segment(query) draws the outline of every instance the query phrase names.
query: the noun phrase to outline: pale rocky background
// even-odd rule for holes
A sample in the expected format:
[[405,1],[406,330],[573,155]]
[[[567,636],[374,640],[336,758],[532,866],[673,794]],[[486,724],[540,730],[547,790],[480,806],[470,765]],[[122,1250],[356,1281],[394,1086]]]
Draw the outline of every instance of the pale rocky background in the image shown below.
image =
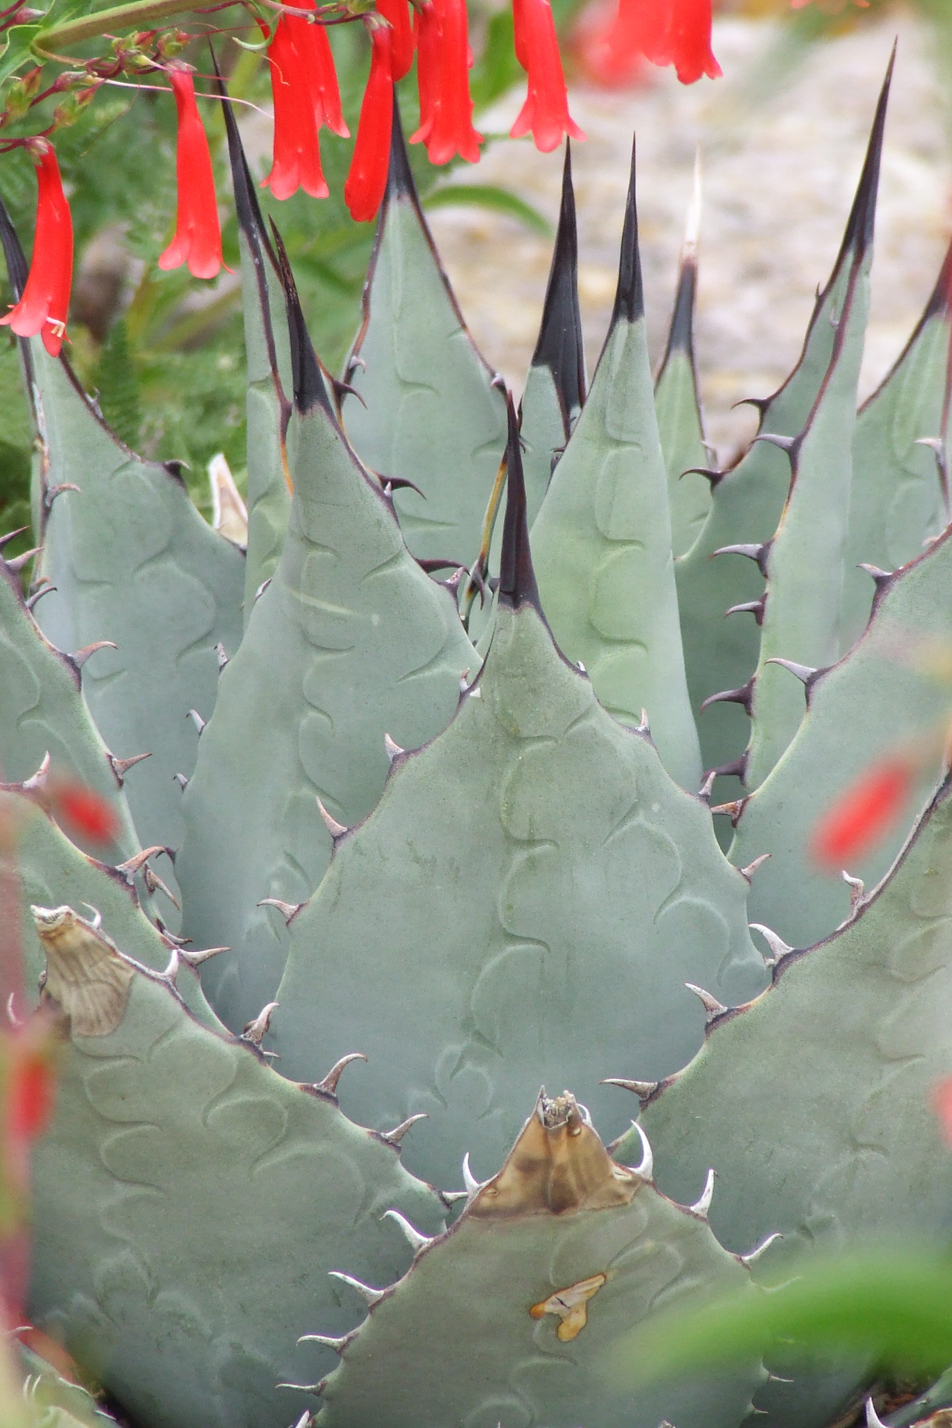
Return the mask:
[[[696,152],[701,145],[704,179],[697,350],[709,438],[724,459],[754,431],[752,408],[729,409],[741,397],[766,395],[778,386],[796,361],[818,284],[825,282],[841,239],[880,86],[894,38],[899,41],[882,170],[871,316],[861,395],[869,394],[895,360],[931,291],[952,229],[952,136],[947,77],[932,60],[927,27],[900,11],[811,48],[803,61],[764,73],[765,59],[778,39],[775,23],[729,17],[715,24],[714,47],[725,77],[683,88],[669,71],[653,71],[648,83],[619,93],[570,84],[571,111],[589,138],[573,147],[580,244],[580,290],[589,372],[596,361],[612,305],[632,135],[637,132],[639,215],[650,341],[656,358],[663,350]],[[552,245],[509,217],[469,207],[435,208],[429,215],[434,237],[478,346],[518,393],[533,349]],[[460,172],[454,181],[503,185],[532,203],[555,223],[562,155],[538,153],[527,140],[494,142],[477,169]],[[515,92],[493,110],[483,131],[506,132],[523,99]]]

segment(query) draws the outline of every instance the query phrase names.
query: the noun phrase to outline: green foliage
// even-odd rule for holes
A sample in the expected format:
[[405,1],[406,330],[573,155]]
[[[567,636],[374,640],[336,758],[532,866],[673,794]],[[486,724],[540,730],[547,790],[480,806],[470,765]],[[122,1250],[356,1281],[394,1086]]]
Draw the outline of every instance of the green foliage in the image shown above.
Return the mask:
[[782,1343],[785,1352],[812,1363],[845,1353],[872,1355],[880,1368],[923,1376],[938,1373],[952,1358],[952,1270],[946,1249],[906,1242],[846,1255],[824,1256],[801,1268],[795,1279],[755,1299],[742,1293],[719,1297],[694,1312],[672,1311],[637,1330],[613,1355],[613,1378],[632,1385],[686,1371],[693,1373],[766,1354]]

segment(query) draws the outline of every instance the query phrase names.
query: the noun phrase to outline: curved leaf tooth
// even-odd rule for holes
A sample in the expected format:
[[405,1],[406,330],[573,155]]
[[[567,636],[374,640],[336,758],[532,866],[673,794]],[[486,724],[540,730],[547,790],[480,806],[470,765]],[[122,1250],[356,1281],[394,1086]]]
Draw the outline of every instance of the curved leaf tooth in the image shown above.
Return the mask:
[[839,654],[838,636],[843,594],[844,553],[848,535],[853,438],[858,385],[869,307],[869,266],[873,254],[868,250],[865,262],[856,266],[837,313],[837,326],[831,363],[805,428],[790,448],[792,483],[779,525],[771,541],[767,562],[766,590],[760,616],[761,633],[760,654],[753,685],[750,734],[745,771],[746,786],[754,789],[765,779],[796,733],[805,712],[802,692],[774,662],[780,658],[812,670],[832,664]]
[[641,1119],[655,1149],[657,1182],[667,1195],[687,1199],[711,1165],[718,1173],[718,1189],[710,1210],[711,1225],[723,1245],[741,1254],[771,1231],[786,1236],[773,1261],[817,1247],[830,1249],[883,1237],[946,1232],[948,1155],[931,1102],[933,1087],[952,1073],[948,1020],[952,991],[952,800],[947,782],[920,822],[893,871],[859,913],[821,944],[784,958],[774,988],[714,1027],[699,1055],[644,1109]]
[[41,1423],[49,1428],[108,1428],[116,1423],[111,1414],[107,1413],[98,1399],[72,1379],[65,1378],[50,1361],[20,1342],[15,1344],[17,1358],[24,1377],[22,1392],[26,1407],[26,1420],[10,1418],[10,1428],[30,1428]]
[[[169,466],[141,460],[111,433],[64,359],[51,359],[37,339],[30,339],[34,405],[40,438],[39,482],[34,503],[42,512],[43,551],[36,575],[56,587],[37,607],[38,624],[60,650],[76,650],[101,639],[115,642],[117,651],[103,651],[83,669],[83,692],[96,724],[110,749],[151,749],[152,755],[125,790],[140,841],[175,846],[182,840],[181,801],[172,776],[180,770],[188,777],[194,765],[195,740],[185,727],[184,711],[194,707],[207,716],[214,705],[218,682],[215,646],[237,647],[240,636],[244,555],[208,525],[196,509],[181,478]],[[43,494],[63,483],[74,483],[47,510]]]
[[247,400],[248,534],[244,586],[244,627],[249,622],[258,586],[275,571],[286,532],[291,496],[285,439],[290,416],[291,362],[283,293],[277,262],[263,221],[254,184],[243,151],[234,112],[220,75],[217,82],[222,101],[237,218],[242,280],[247,381]]
[[543,1095],[499,1174],[477,1190],[451,1231],[418,1255],[407,1275],[373,1306],[326,1381],[319,1428],[365,1428],[368,1423],[385,1422],[393,1428],[443,1428],[450,1423],[586,1424],[586,1428],[655,1428],[665,1418],[687,1428],[733,1428],[743,1417],[764,1374],[761,1366],[742,1363],[713,1382],[620,1393],[603,1372],[604,1357],[616,1340],[650,1317],[663,1298],[686,1304],[729,1290],[758,1294],[744,1266],[720,1248],[707,1225],[664,1198],[639,1176],[614,1163],[569,1093],[551,1099]]
[[[948,688],[932,671],[936,655],[949,647],[948,611],[952,606],[952,545],[948,532],[917,560],[900,571],[882,588],[868,631],[844,659],[809,682],[807,710],[793,742],[768,778],[745,802],[729,856],[736,865],[745,865],[767,849],[773,854],[750,887],[750,920],[766,924],[790,945],[805,948],[831,932],[849,913],[849,898],[844,884],[814,863],[810,849],[818,821],[848,787],[881,758],[910,743],[933,739],[948,717]],[[925,772],[903,820],[850,870],[872,888],[888,870],[917,811],[940,775],[939,747]],[[779,672],[802,702],[802,690],[786,671]]]
[[389,184],[378,222],[376,244],[363,296],[363,320],[344,375],[356,395],[343,397],[342,411],[347,434],[362,459],[385,479],[402,478],[417,484],[423,496],[410,488],[395,490],[394,501],[409,549],[418,557],[448,559],[469,569],[478,553],[485,509],[505,441],[505,404],[491,370],[475,348],[440,264],[416,194],[398,114],[395,106]]
[[[755,442],[736,467],[724,473],[713,488],[712,508],[694,547],[675,564],[684,655],[692,705],[696,712],[715,691],[744,685],[757,665],[761,630],[751,621],[722,618],[727,608],[761,598],[764,588],[758,570],[748,561],[722,556],[710,559],[720,548],[741,544],[764,545],[775,533],[789,492],[790,464],[784,453],[766,442]],[[830,364],[837,331],[831,320],[840,313],[856,270],[869,262],[890,68],[877,108],[866,157],[844,238],[829,283],[818,297],[799,362],[787,381],[770,399],[759,404],[759,432],[795,437],[803,430]],[[716,767],[735,759],[749,738],[749,727],[741,712],[724,705],[711,709],[698,723],[704,767]],[[794,652],[779,650],[780,654],[790,658]]]
[[406,548],[390,504],[351,450],[336,418],[323,370],[311,346],[293,285],[287,272],[295,399],[287,440],[295,493],[283,554],[265,593],[256,602],[243,641],[220,674],[217,711],[201,734],[196,770],[181,799],[187,832],[175,866],[184,895],[184,927],[196,945],[225,942],[234,952],[207,970],[206,981],[217,1010],[230,1027],[240,1030],[275,993],[287,953],[288,933],[263,902],[299,904],[315,890],[329,862],[334,840],[373,808],[391,770],[383,735],[414,748],[443,728],[457,707],[460,674],[479,663],[462,629],[453,598],[424,574]]
[[200,1428],[229,1420],[286,1428],[298,1401],[274,1385],[304,1373],[313,1382],[335,1362],[320,1345],[294,1346],[319,1318],[323,1330],[346,1337],[354,1318],[352,1306],[340,1307],[329,1272],[342,1263],[368,1283],[390,1283],[409,1264],[410,1254],[380,1217],[386,1206],[398,1205],[417,1223],[439,1231],[443,1214],[436,1194],[407,1174],[393,1150],[347,1120],[331,1102],[281,1078],[247,1045],[198,1025],[165,982],[144,973],[87,928],[80,945],[47,940],[51,968],[68,953],[68,1003],[101,1010],[103,970],[128,980],[125,1010],[114,1030],[88,1037],[75,1034],[59,1088],[56,1121],[35,1156],[34,1317],[54,1331],[83,1364],[96,1364],[105,1387],[130,1418],[163,1428]]
[[949,519],[934,454],[920,444],[923,438],[942,437],[947,444],[952,436],[946,408],[952,376],[949,356],[952,343],[952,248],[951,244],[929,302],[906,348],[884,381],[859,411],[853,445],[853,478],[844,562],[844,590],[839,635],[839,652],[845,654],[862,632],[868,621],[879,577],[870,567],[889,572],[917,557],[927,536],[939,534]]
[[712,485],[701,472],[710,457],[705,441],[693,341],[698,265],[697,255],[701,204],[700,154],[695,169],[694,187],[681,256],[677,289],[664,357],[655,384],[655,402],[661,447],[664,454],[674,557],[684,555],[696,541],[710,510]]
[[599,706],[588,680],[559,656],[539,611],[525,525],[518,438],[513,416],[508,464],[510,489],[503,535],[496,630],[487,662],[445,732],[395,764],[378,805],[339,842],[324,882],[290,926],[290,952],[271,1029],[283,1073],[311,1081],[331,1058],[361,1046],[371,1059],[366,1070],[342,1087],[342,1106],[383,1130],[423,1110],[430,1116],[406,1142],[402,1155],[437,1184],[455,1186],[464,1152],[470,1151],[475,1172],[500,1160],[518,1130],[512,1111],[547,1079],[572,1079],[594,1114],[612,1118],[614,1134],[628,1124],[615,1093],[597,1084],[606,1073],[657,1078],[683,1065],[703,1036],[703,1021],[685,979],[704,985],[726,1004],[742,1001],[765,985],[766,971],[746,926],[746,882],[720,855],[707,809],[672,783],[649,739],[619,725]]
[[665,768],[682,787],[696,789],[702,780],[699,748],[685,680],[672,561],[664,463],[659,442],[648,359],[638,241],[633,148],[632,163],[615,306],[610,327],[588,399],[556,471],[532,529],[533,556],[544,608],[555,638],[568,659],[584,663],[600,702],[622,722],[637,725],[643,705],[648,708]]
[[[9,564],[0,555],[0,778],[13,785],[30,779],[46,759],[53,777],[63,776],[83,784],[107,803],[117,823],[115,839],[109,846],[87,844],[98,855],[122,860],[139,848],[118,769],[94,725],[81,692],[76,657],[62,655],[45,638],[25,604],[19,582]],[[123,773],[130,764],[122,762]]]

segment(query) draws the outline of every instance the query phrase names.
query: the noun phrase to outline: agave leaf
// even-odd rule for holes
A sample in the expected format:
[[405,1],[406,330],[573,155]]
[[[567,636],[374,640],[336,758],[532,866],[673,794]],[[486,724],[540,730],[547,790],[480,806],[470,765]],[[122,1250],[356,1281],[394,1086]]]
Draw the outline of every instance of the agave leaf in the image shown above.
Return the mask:
[[722,859],[706,807],[671,782],[646,731],[627,730],[601,709],[588,680],[559,656],[540,612],[529,554],[515,415],[507,459],[510,485],[495,631],[487,662],[447,729],[423,749],[397,758],[380,802],[363,824],[337,840],[330,868],[317,892],[291,923],[291,946],[272,1027],[283,1072],[305,1080],[315,1073],[315,1048],[364,1047],[371,1067],[348,1087],[354,1114],[384,1128],[424,1110],[429,1116],[407,1144],[407,1160],[436,1184],[451,1184],[466,1150],[480,1169],[498,1164],[518,1130],[513,1107],[532,1099],[540,1083],[575,1084],[596,1116],[614,1109],[615,1131],[623,1130],[617,1096],[599,1085],[606,1064],[623,1060],[630,1076],[658,1076],[683,1064],[699,1045],[706,1012],[685,981],[705,987],[719,1000],[736,1002],[764,985],[764,967],[750,941],[745,916],[746,881]]
[[13,784],[35,776],[49,754],[49,775],[55,779],[63,775],[79,782],[104,799],[115,817],[116,833],[107,850],[97,843],[85,845],[120,860],[130,857],[139,848],[123,790],[121,765],[116,769],[88,711],[80,689],[80,664],[51,646],[41,633],[23,599],[18,574],[0,557],[0,779]]
[[789,944],[805,947],[825,936],[849,913],[849,891],[843,882],[813,862],[812,839],[817,822],[838,797],[883,755],[935,745],[907,819],[848,871],[871,886],[887,872],[917,809],[940,777],[941,733],[949,711],[949,684],[943,673],[949,661],[949,610],[952,606],[952,538],[948,531],[926,554],[880,583],[874,615],[864,635],[845,658],[828,670],[807,679],[807,711],[794,740],[767,780],[742,805],[730,857],[740,867],[767,852],[772,855],[753,878],[749,906],[751,919],[769,925]]
[[[711,509],[703,530],[689,553],[675,562],[682,635],[692,706],[697,714],[702,703],[715,693],[744,687],[758,663],[760,632],[752,619],[722,618],[728,608],[758,600],[763,595],[763,578],[756,562],[734,553],[712,558],[718,550],[740,544],[759,546],[770,540],[777,528],[789,490],[789,463],[784,453],[769,443],[756,441],[734,469],[716,475]],[[830,315],[841,311],[855,270],[866,263],[871,244],[891,66],[878,104],[869,145],[843,242],[828,284],[818,298],[798,366],[775,395],[759,404],[759,432],[793,438],[803,430],[829,367],[837,334]],[[735,763],[747,742],[748,730],[740,705],[719,701],[698,720],[705,768]]]
[[[120,939],[139,963],[158,972],[168,970],[176,944],[162,934],[141,909],[153,907],[153,896],[146,882],[147,862],[126,869],[111,866],[81,852],[22,790],[9,787],[0,793],[0,834],[12,833],[11,846],[16,857],[12,869],[20,907],[20,943],[29,1005],[35,1005],[39,977],[45,967],[45,956],[29,909],[32,904],[53,907],[68,902],[75,906],[85,906],[89,915],[99,914],[108,933]],[[179,959],[177,990],[196,1017],[206,1025],[222,1028],[206,1003],[197,972],[190,966],[186,956]],[[159,876],[167,880],[169,864],[158,863]]]
[[248,534],[244,586],[244,628],[248,626],[257,590],[275,571],[286,533],[291,496],[285,441],[290,412],[289,394],[292,382],[290,349],[284,317],[284,294],[273,249],[269,242],[231,104],[219,78],[237,216],[242,285],[247,376],[247,481]]
[[[537,342],[527,375],[519,410],[521,439],[528,522],[531,527],[585,399],[586,377],[578,299],[576,214],[572,176],[570,143],[567,139],[562,182],[560,215]],[[487,509],[478,572],[495,580],[499,571],[503,523],[497,520],[505,473],[501,468]],[[472,579],[463,599],[468,631],[474,643],[491,636],[495,602],[482,591],[478,600],[476,583]]]
[[445,559],[470,568],[479,550],[484,514],[505,442],[505,402],[496,377],[475,348],[438,258],[416,194],[395,104],[389,182],[378,222],[377,239],[364,294],[364,319],[347,364],[345,380],[357,395],[343,397],[342,412],[347,435],[363,460],[386,480],[414,483],[395,491],[395,502],[407,544],[419,559]]
[[[21,342],[41,451],[34,496],[43,548],[33,583],[47,578],[55,589],[37,605],[37,620],[46,637],[61,650],[74,651],[100,640],[112,641],[118,649],[100,651],[83,669],[83,693],[106,745],[123,757],[149,751],[151,756],[130,782],[126,793],[137,833],[143,844],[177,847],[183,830],[176,774],[190,776],[195,756],[195,730],[187,720],[189,709],[208,719],[217,693],[218,643],[231,653],[240,641],[244,554],[210,527],[198,513],[176,468],[141,460],[111,433],[64,359],[51,359],[37,338]],[[0,204],[0,232],[14,291],[18,291],[25,267],[10,221]]]
[[[763,782],[796,733],[804,712],[801,683],[774,660],[779,657],[811,669],[827,666],[836,659],[843,590],[844,548],[847,540],[857,389],[869,308],[869,251],[865,263],[852,269],[853,279],[835,316],[837,328],[831,363],[804,431],[788,446],[793,480],[777,531],[764,558],[767,589],[754,617],[761,626],[760,655],[750,694],[751,732],[744,767],[744,782],[753,789]],[[732,618],[751,619],[750,612],[736,611]]]
[[[844,926],[811,950],[783,955],[772,988],[749,1006],[713,1023],[699,1057],[650,1101],[641,1119],[656,1153],[659,1185],[677,1197],[711,1164],[719,1176],[710,1221],[722,1244],[746,1251],[776,1231],[785,1237],[772,1251],[774,1276],[805,1248],[835,1249],[881,1236],[947,1233],[949,1160],[930,1102],[938,1077],[952,1073],[952,1050],[947,1033],[952,984],[952,921],[949,916],[952,881],[952,801],[947,783],[921,821],[900,860],[878,891]],[[806,1374],[787,1354],[772,1368],[795,1383],[770,1382],[757,1398],[779,1424],[824,1424],[872,1372],[858,1352],[852,1364],[823,1375]]]
[[841,655],[851,647],[869,620],[873,593],[863,563],[890,572],[919,555],[925,537],[939,534],[951,516],[933,453],[922,441],[948,438],[946,405],[951,384],[949,355],[952,338],[952,249],[950,245],[932,296],[908,344],[887,378],[859,411],[853,445],[853,468],[839,645]]
[[287,952],[286,911],[258,904],[265,898],[296,906],[318,885],[330,859],[332,843],[317,798],[337,821],[349,826],[370,812],[384,785],[389,766],[385,734],[402,746],[419,744],[443,728],[456,709],[461,675],[479,663],[460,623],[453,598],[422,571],[405,546],[391,503],[355,456],[340,428],[292,286],[289,290],[295,367],[295,408],[287,440],[295,493],[284,551],[271,583],[257,602],[240,649],[223,672],[216,714],[202,733],[197,768],[182,800],[187,832],[176,866],[184,897],[184,928],[197,943],[226,942],[234,954],[219,967],[211,964],[206,980],[217,1011],[231,1027],[240,1028],[275,993]]
[[97,1401],[87,1389],[63,1377],[53,1365],[20,1343],[18,1350],[20,1366],[25,1376],[23,1395],[29,1415],[27,1422],[36,1428],[108,1428],[116,1423],[114,1418],[101,1409]]
[[811,1245],[834,1248],[866,1236],[945,1232],[948,1212],[949,1159],[930,1100],[935,1081],[952,1073],[952,1049],[947,1032],[952,987],[952,801],[948,780],[924,814],[892,872],[833,935],[806,952],[788,952],[776,966],[773,987],[750,1005],[714,1022],[697,1058],[649,1101],[641,1121],[656,1152],[659,1183],[667,1194],[682,1195],[711,1164],[720,1176],[710,1220],[720,1240],[733,1250],[746,1250],[773,1230],[786,1236],[780,1253],[792,1255]]
[[685,554],[696,542],[710,511],[712,497],[709,479],[693,468],[704,468],[708,463],[693,346],[693,333],[697,280],[697,239],[700,214],[700,170],[695,174],[695,188],[681,258],[678,285],[665,354],[655,384],[655,402],[660,440],[666,466],[673,552],[676,558]]
[[261,1428],[285,1428],[295,1412],[296,1395],[275,1385],[302,1373],[313,1383],[332,1360],[327,1348],[294,1348],[318,1313],[331,1332],[349,1329],[353,1314],[340,1306],[327,1271],[341,1267],[371,1283],[388,1282],[403,1270],[409,1254],[396,1226],[380,1217],[393,1206],[431,1231],[440,1228],[443,1214],[436,1194],[404,1172],[395,1149],[343,1117],[331,1089],[294,1086],[269,1068],[252,1042],[216,1033],[198,1024],[165,981],[127,961],[111,942],[66,908],[58,922],[37,915],[48,961],[48,982],[71,1018],[70,1045],[59,1087],[55,1122],[35,1153],[32,1312],[36,1322],[95,1374],[129,1418],[161,1428],[208,1428],[208,1424],[253,1423]]
[[659,1196],[650,1179],[615,1164],[570,1094],[549,1100],[544,1093],[498,1176],[473,1190],[465,1211],[449,1233],[421,1249],[407,1275],[373,1307],[328,1380],[318,1428],[360,1428],[381,1421],[395,1428],[443,1428],[448,1423],[521,1425],[525,1428],[618,1428],[657,1428],[658,1422],[673,1421],[683,1428],[731,1428],[746,1416],[754,1389],[764,1374],[756,1354],[730,1372],[634,1392],[606,1381],[602,1358],[634,1324],[651,1324],[671,1298],[686,1310],[733,1288],[741,1302],[756,1306],[764,1296],[754,1288],[744,1267],[719,1246],[703,1218]]
[[584,663],[601,704],[624,723],[638,724],[645,708],[655,729],[658,749],[669,773],[682,787],[696,789],[700,781],[700,752],[685,679],[671,551],[665,468],[659,441],[648,360],[638,239],[633,154],[618,286],[610,328],[589,395],[532,528],[532,543],[542,601],[556,641],[569,659]]

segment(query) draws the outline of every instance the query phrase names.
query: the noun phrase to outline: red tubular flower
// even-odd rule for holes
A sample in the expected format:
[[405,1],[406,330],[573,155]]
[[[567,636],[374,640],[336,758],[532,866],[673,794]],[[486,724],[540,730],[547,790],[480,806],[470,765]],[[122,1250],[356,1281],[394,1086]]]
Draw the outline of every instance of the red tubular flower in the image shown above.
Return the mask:
[[0,324],[9,325],[18,336],[29,337],[40,334],[45,348],[54,357],[59,354],[64,340],[72,278],[73,234],[70,210],[63,189],[58,163],[52,147],[46,140],[36,139],[32,147],[37,160],[38,198],[33,254],[29,274],[20,300],[6,316],[0,319]]
[[550,0],[513,0],[514,44],[517,59],[528,74],[528,93],[527,98],[510,132],[512,138],[520,137],[531,130],[537,148],[544,152],[553,151],[561,142],[564,133],[575,139],[584,140],[585,136],[569,115],[567,94]]
[[674,63],[679,81],[684,84],[694,83],[703,75],[713,79],[721,75],[722,71],[711,50],[712,0],[673,0],[668,43],[669,63]]
[[323,124],[342,137],[349,137],[350,130],[343,119],[340,92],[329,38],[325,26],[301,21],[307,36],[302,51],[308,64],[310,81],[314,89],[318,129]]
[[322,107],[320,97],[312,88],[312,78],[306,58],[310,43],[307,32],[312,28],[304,18],[282,14],[276,23],[268,53],[271,75],[274,117],[273,159],[271,171],[261,186],[269,186],[277,200],[287,199],[301,187],[313,198],[327,197],[330,193],[321,168],[318,132]]
[[344,190],[345,201],[354,220],[360,222],[371,221],[376,214],[384,195],[388,176],[393,106],[392,59],[392,30],[381,25],[371,31],[372,51],[370,72],[362,103],[357,135],[351,164]]
[[838,871],[862,858],[895,823],[910,795],[917,770],[907,757],[894,756],[881,761],[847,788],[816,826],[812,841],[812,852],[816,862]]
[[695,82],[702,74],[712,78],[720,76],[721,70],[711,50],[712,0],[619,0],[617,9],[608,24],[580,30],[580,56],[589,76],[600,82],[618,83],[637,74],[637,58],[643,57],[660,66],[674,64],[679,81],[686,84]]
[[418,71],[420,95],[421,123],[410,142],[425,142],[430,161],[437,165],[447,163],[456,153],[469,162],[478,162],[481,136],[472,126],[473,105],[469,90],[468,67],[468,24],[465,0],[427,0],[420,13],[418,47]]
[[398,81],[404,77],[411,67],[416,46],[415,28],[411,25],[409,0],[377,0],[376,9],[391,25],[392,68],[394,81]]
[[214,278],[222,266],[221,236],[211,159],[206,136],[198,111],[191,72],[176,65],[167,71],[175,96],[178,118],[177,170],[178,190],[177,223],[175,237],[159,258],[158,267],[169,271],[187,262],[190,273],[197,278]]

